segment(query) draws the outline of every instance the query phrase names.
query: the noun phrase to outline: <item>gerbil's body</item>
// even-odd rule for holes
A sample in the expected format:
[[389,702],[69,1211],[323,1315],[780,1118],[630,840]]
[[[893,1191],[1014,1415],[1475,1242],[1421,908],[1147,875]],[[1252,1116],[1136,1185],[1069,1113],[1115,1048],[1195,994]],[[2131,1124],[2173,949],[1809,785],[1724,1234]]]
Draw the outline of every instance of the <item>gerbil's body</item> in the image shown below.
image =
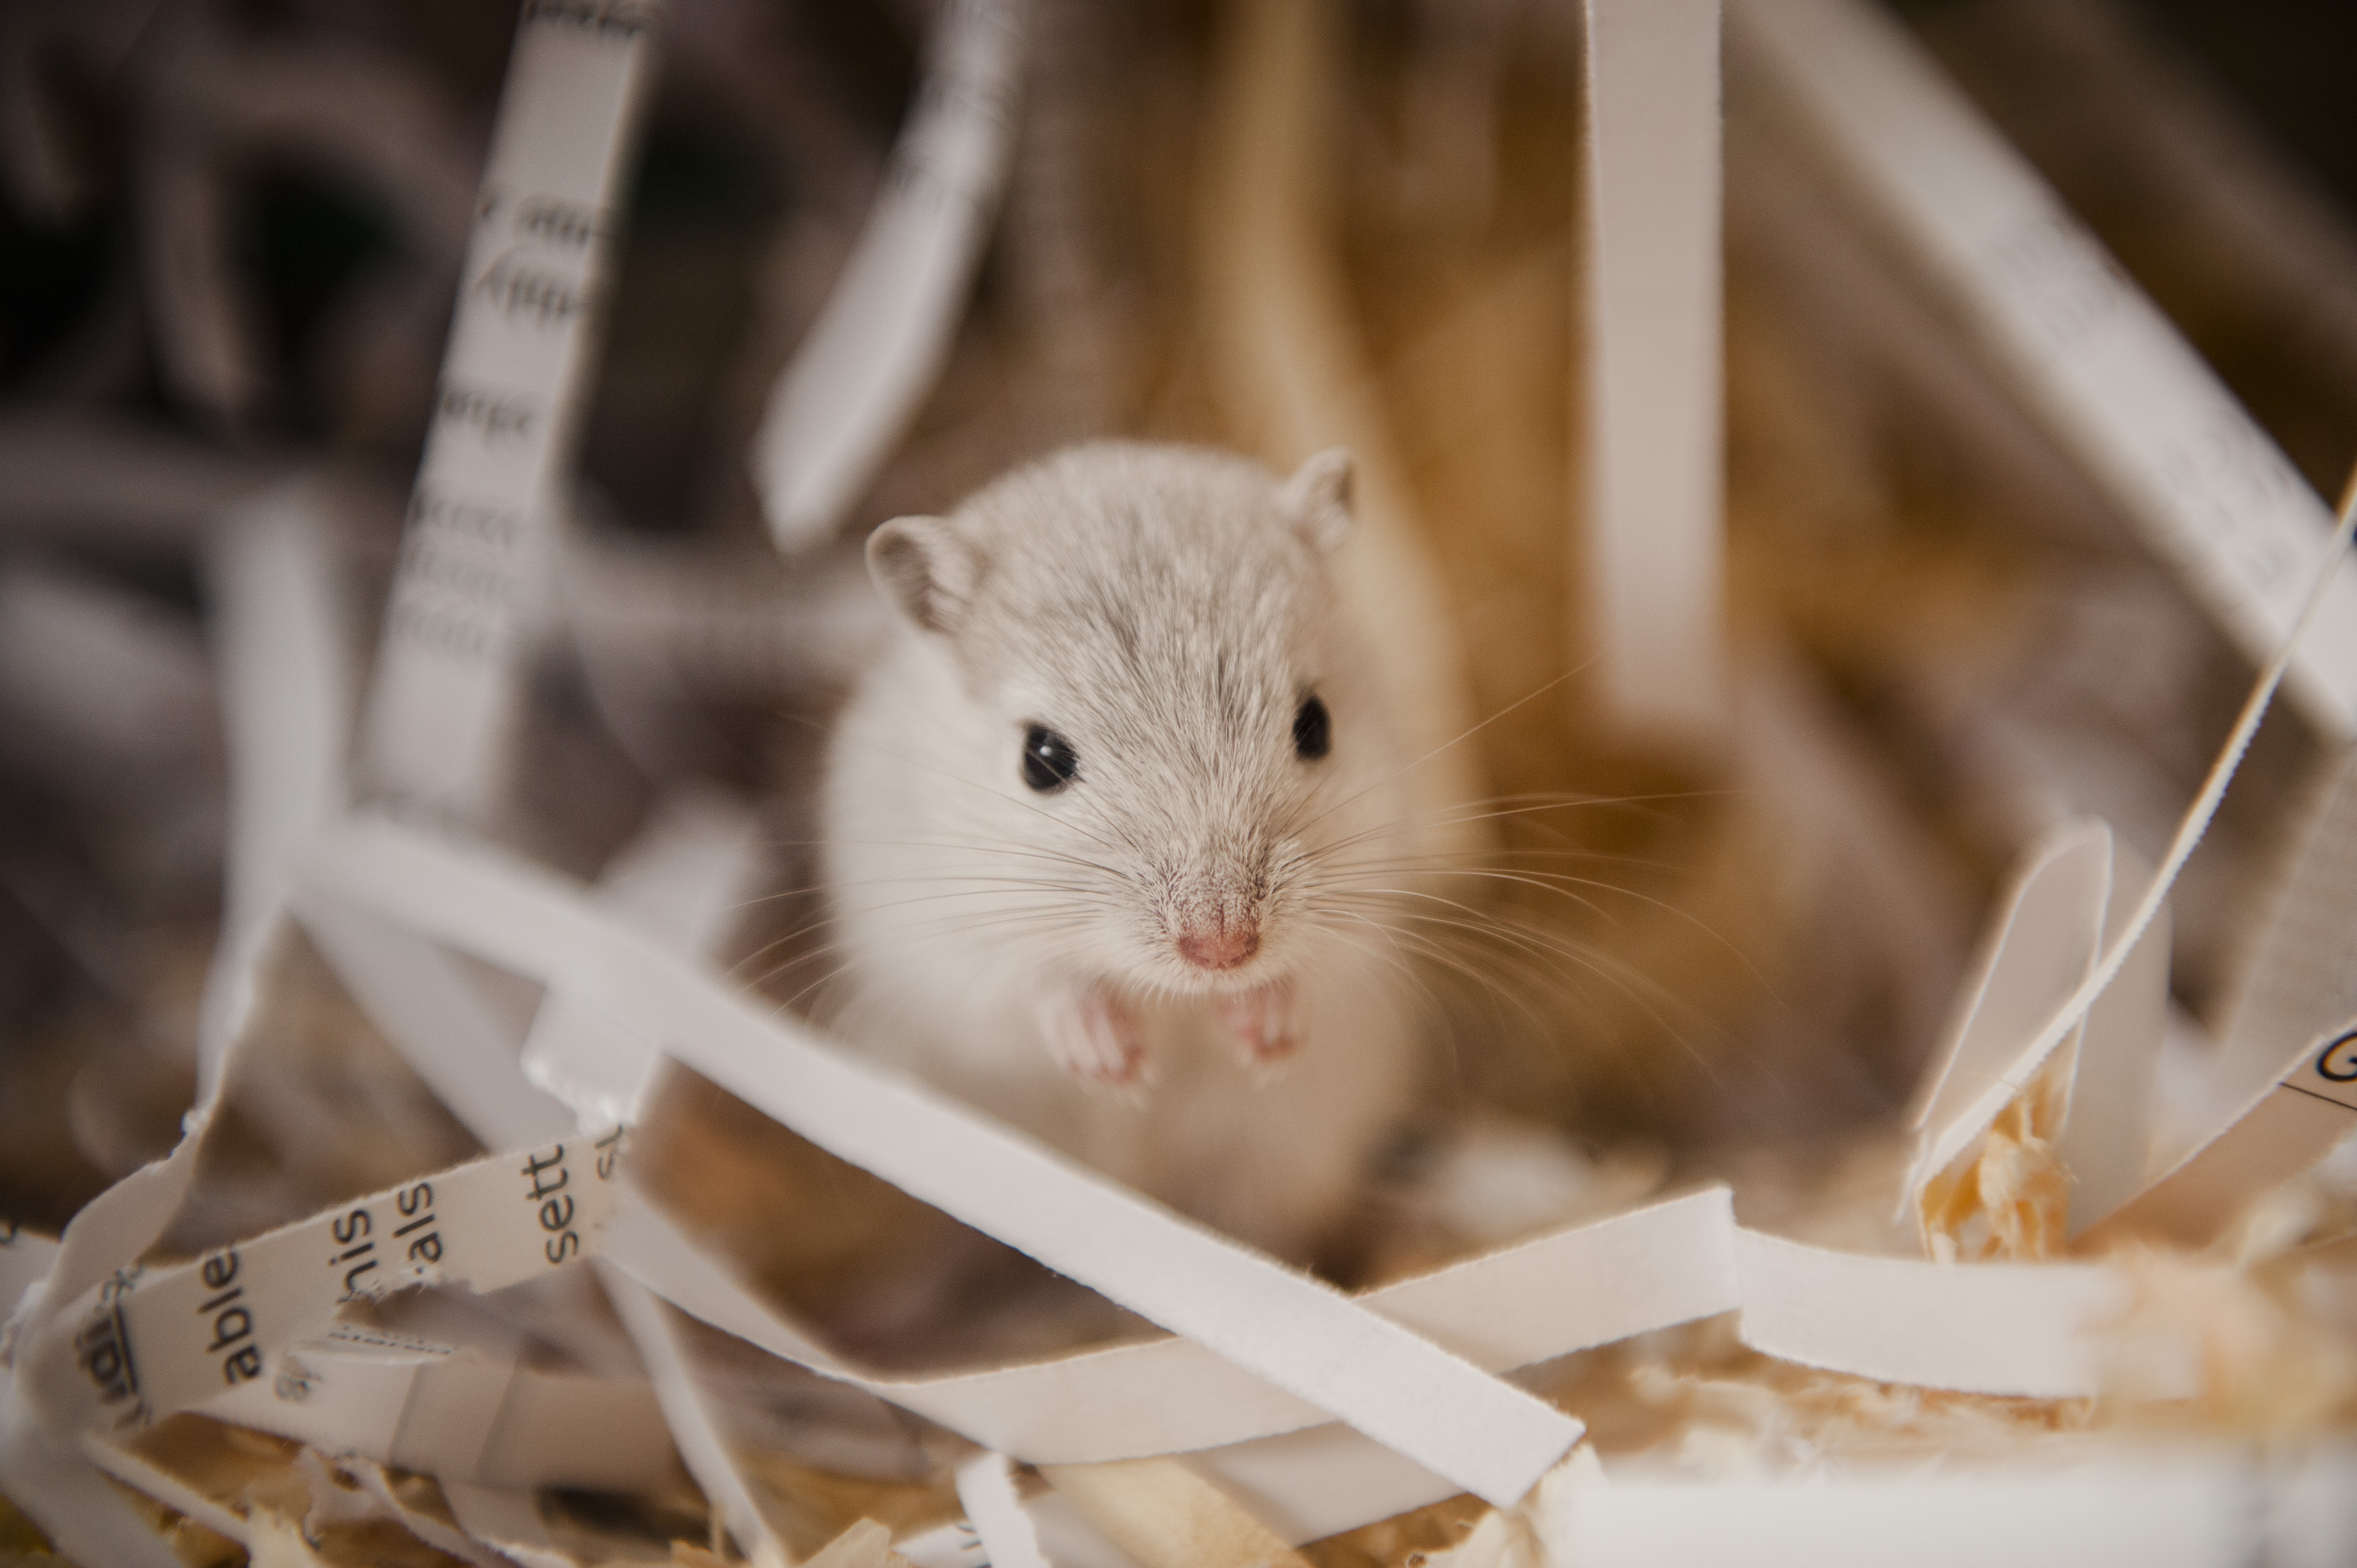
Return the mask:
[[849,1038],[1205,1221],[1285,1254],[1305,1256],[1346,1208],[1371,1156],[1407,1107],[1417,1081],[1420,989],[1398,911],[1430,894],[1427,832],[1442,803],[1416,800],[1416,757],[1402,756],[1362,647],[1383,628],[1356,624],[1333,563],[1350,531],[1348,456],[1329,453],[1282,485],[1247,461],[1188,449],[1110,444],[1071,450],[998,480],[946,520],[904,519],[877,532],[869,559],[904,623],[854,695],[832,749],[823,801],[823,867],[845,984],[829,1021]]

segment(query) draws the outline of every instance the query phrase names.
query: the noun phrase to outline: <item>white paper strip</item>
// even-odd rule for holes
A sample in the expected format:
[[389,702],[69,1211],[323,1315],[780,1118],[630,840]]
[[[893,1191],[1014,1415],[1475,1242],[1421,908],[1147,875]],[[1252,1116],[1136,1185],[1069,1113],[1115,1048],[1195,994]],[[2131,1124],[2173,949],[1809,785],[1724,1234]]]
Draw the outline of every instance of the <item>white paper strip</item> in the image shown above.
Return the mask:
[[596,1251],[611,1208],[621,1134],[597,1143],[576,1140],[516,1155],[500,1154],[372,1195],[178,1267],[153,1272],[125,1270],[100,1290],[95,1303],[27,1348],[27,1376],[52,1420],[71,1426],[131,1431],[244,1384],[264,1382],[274,1353],[327,1325],[345,1300],[374,1298],[418,1283],[451,1283],[483,1292],[532,1279]]
[[111,1445],[95,1438],[86,1438],[81,1446],[81,1455],[99,1470],[232,1541],[250,1546],[248,1523],[243,1516],[218,1503],[134,1452]]
[[2085,983],[2108,942],[2128,925],[2153,875],[2101,822],[2089,820],[2059,828],[2028,850],[2003,897],[1974,974],[1960,993],[1965,1006],[1950,1044],[1927,1071],[1913,1120],[1918,1149],[1899,1198],[1902,1215],[1920,1200],[1925,1185],[1968,1154],[2008,1103],[2025,1090],[2057,1049],[2071,1053],[2071,1077],[2058,1125],[2046,1130],[2071,1176],[2068,1232],[2074,1235],[2132,1195],[2144,1182],[2156,1065],[2167,1022],[2169,929],[2166,906],[2146,927],[2117,976],[2068,1036],[2047,1045],[2040,1027]]
[[2260,1505],[2248,1467],[2238,1463],[2164,1456],[2129,1466],[2090,1467],[2037,1474],[1813,1478],[1809,1482],[1623,1479],[1587,1489],[1542,1521],[1548,1562],[1606,1568],[1869,1568],[1904,1563],[1910,1568],[2079,1568],[2094,1563],[2136,1563],[2141,1568],[2222,1568],[2258,1562]]
[[[683,1309],[770,1352],[860,1387],[1026,1462],[1085,1464],[1209,1449],[1321,1425],[1329,1417],[1314,1404],[1261,1380],[1188,1339],[1165,1339],[1014,1366],[911,1379],[879,1375],[846,1363],[764,1307],[638,1197],[627,1195],[607,1238],[614,1264],[653,1284]],[[1726,1190],[1715,1188],[1560,1233],[1357,1297],[1361,1305],[1411,1326],[1491,1370],[1504,1370],[1644,1331],[1729,1310],[1739,1305],[1727,1239],[1733,1224]]]
[[[732,929],[759,866],[752,814],[716,797],[687,796],[662,802],[632,842],[607,867],[598,887],[600,902],[618,918],[686,957],[703,957],[719,945]],[[676,1326],[657,1294],[602,1259],[597,1276],[650,1373],[662,1413],[683,1463],[742,1547],[759,1563],[785,1568],[791,1556],[770,1527],[738,1466],[720,1419],[698,1382]],[[586,1127],[634,1120],[661,1060],[651,1040],[625,1033],[559,994],[551,994],[536,1015],[519,1060],[523,1074],[569,1106]]]
[[487,1487],[440,1478],[439,1484],[453,1518],[464,1532],[523,1568],[577,1568],[576,1560],[561,1549],[540,1518],[534,1491]]
[[[1738,1332],[1758,1348],[1815,1366],[1927,1386],[2029,1394],[2065,1383],[2081,1395],[2100,1391],[2104,1307],[2126,1298],[2126,1280],[2095,1267],[1951,1265],[1844,1254],[1768,1238],[1746,1268],[1725,1189],[1712,1189],[1536,1240],[1359,1297],[1361,1305],[1418,1328],[1493,1369],[1505,1370],[1700,1316],[1741,1310]],[[1303,1479],[1374,1465],[1407,1491],[1446,1496],[1458,1489],[1407,1463],[1378,1457],[1362,1437],[1331,1426],[1305,1430],[1319,1412],[1242,1374],[1186,1340],[1165,1340],[1019,1366],[920,1379],[881,1378],[847,1366],[767,1313],[633,1197],[626,1197],[608,1238],[618,1263],[662,1283],[678,1305],[733,1334],[1035,1463],[1095,1463],[1166,1452],[1200,1452],[1214,1472],[1267,1505],[1261,1517],[1308,1540],[1348,1527]],[[1929,1315],[1938,1333],[1853,1340],[1850,1316],[1879,1314],[1899,1324]],[[1968,1307],[1938,1305],[1953,1287]]]
[[609,1296],[649,1369],[666,1423],[684,1462],[716,1514],[759,1568],[791,1568],[792,1560],[769,1526],[728,1451],[726,1441],[701,1394],[665,1304],[652,1291],[618,1271],[601,1270]]
[[1902,1213],[1924,1187],[1971,1144],[2043,1064],[2046,1051],[2029,1060],[2024,1053],[2042,1023],[2083,984],[2101,950],[2104,916],[2110,892],[2112,839],[2106,825],[2084,821],[2061,829],[2027,851],[2002,897],[1975,970],[1961,993],[1965,1003],[1949,1045],[1924,1078],[1927,1092],[1913,1118],[1918,1147],[1900,1197]]
[[642,1489],[658,1485],[673,1462],[653,1391],[644,1380],[614,1380],[544,1372],[514,1364],[513,1346],[494,1354],[339,1323],[319,1338],[300,1340],[271,1362],[269,1379],[245,1383],[197,1407],[205,1415],[303,1441],[332,1456],[357,1455],[436,1476],[444,1483],[528,1487],[555,1486],[613,1490]]
[[[1994,1394],[2047,1398],[2079,1397],[2103,1386],[2101,1326],[2122,1317],[2135,1298],[2130,1282],[2112,1270],[2085,1265],[1938,1264],[1835,1252],[1741,1230],[1734,1241],[1742,1283],[1744,1341],[1782,1359],[1875,1378]],[[2200,1367],[2188,1345],[2174,1360],[2157,1360],[2154,1374],[2159,1397],[2189,1397],[2200,1389]]]
[[[2084,981],[2025,1041],[2017,1060],[2038,1062],[2075,1031],[2117,979],[2136,962],[2142,945],[2159,925],[2169,892],[2209,826],[2276,693],[2336,586],[2346,581],[2343,560],[2357,528],[2357,483],[2343,497],[2341,512],[2309,575],[2307,595],[2291,628],[2263,670],[2193,802],[2188,808],[2162,863],[2116,934],[2107,929],[2102,934],[2100,956]],[[2143,1012],[2147,1004],[2138,1001],[2133,1009]]]
[[[512,1026],[494,1012],[451,954],[409,930],[333,902],[308,899],[303,908],[305,923],[357,1001],[472,1133],[494,1147],[562,1135],[576,1122],[586,1132],[614,1124],[616,1109],[634,1110],[659,1060],[651,1044],[554,995],[545,998],[520,1050]],[[608,909],[663,941],[705,946],[725,937],[755,861],[751,818],[718,800],[692,798],[668,803],[611,867],[600,893]],[[766,1563],[786,1556],[752,1498],[660,1302],[645,1286],[599,1262],[600,1279],[653,1379],[652,1391],[683,1462],[743,1545]],[[517,1434],[503,1475],[519,1479],[568,1461]],[[463,1451],[446,1443],[424,1469],[472,1476]]]
[[1010,1463],[1005,1455],[986,1451],[957,1466],[954,1482],[960,1501],[985,1552],[990,1568],[1050,1568],[1039,1546],[1037,1530],[1014,1487]]
[[[1889,15],[1858,0],[1731,0],[1732,37],[1820,134],[1828,156],[1900,234],[1917,261],[1966,315],[1987,348],[2233,639],[2255,663],[2272,654],[2293,624],[2330,521],[2317,497],[2158,311]],[[2295,663],[2289,684],[2302,716],[2332,741],[2357,739],[2357,566],[2339,567],[2323,621]]]
[[[1045,1555],[1057,1568],[1139,1568],[1139,1563],[1098,1533],[1062,1495],[1050,1491],[1034,1498],[1027,1505]],[[968,1522],[962,1519],[893,1542],[893,1549],[920,1568],[992,1568],[983,1541]]]
[[768,518],[779,548],[791,553],[825,540],[868,487],[939,374],[1003,188],[1015,145],[1028,0],[942,0],[931,43],[931,58],[909,125],[896,148],[880,198],[823,311],[774,388],[755,447],[754,465]]
[[1719,0],[1587,0],[1584,287],[1587,350],[1582,409],[1587,470],[1585,611],[1598,660],[1598,686],[1612,712],[1629,725],[1692,742],[1717,739],[1727,720],[1721,625],[1724,486]]
[[2186,1247],[2202,1247],[2214,1239],[2256,1197],[2307,1170],[2357,1127],[2357,1018],[2304,1046],[2283,1068],[2275,1082],[2238,1108],[2228,1122],[2151,1186],[2107,1218],[2100,1235],[2140,1234],[2162,1237]]
[[541,610],[554,523],[594,349],[618,218],[615,208],[636,107],[651,77],[649,32],[660,0],[527,0],[518,26],[426,444],[391,598],[364,741],[371,786],[462,818],[481,816],[500,799],[533,622]]
[[253,1010],[257,972],[281,922],[296,854],[315,830],[343,805],[341,755],[350,728],[349,664],[337,592],[337,570],[321,521],[326,496],[312,484],[297,482],[267,494],[228,525],[207,562],[221,706],[230,763],[222,931],[209,972],[199,1028],[198,1105],[209,1107],[220,1090],[227,1056]]
[[[598,884],[600,898],[623,921],[686,956],[706,957],[723,942],[756,891],[761,866],[758,821],[752,813],[716,796],[686,795],[661,803],[647,828],[607,868]],[[558,996],[551,996],[535,1016],[520,1057],[522,1070],[533,1083],[570,1105],[587,1125],[632,1123],[661,1058],[652,1041],[622,1033]]]
[[2279,1077],[2287,1050],[2357,1008],[2357,748],[2325,762],[2311,785],[2318,792],[2297,830],[2287,836],[2289,854],[2266,900],[2263,929],[2226,1015],[2216,1086],[2222,1105],[2238,1105]]
[[2228,294],[2240,318],[2260,328],[2346,391],[2357,389],[2357,229],[2326,188],[2291,160],[2218,74],[2167,40],[2168,32],[2124,0],[2008,0],[1950,12],[1936,23],[2032,92],[2061,87],[2071,94],[2070,113],[2042,115],[2031,154],[2050,168],[2050,154],[2096,172],[2138,227],[2165,225],[2171,267],[2192,267],[2202,291]]
[[448,953],[399,928],[355,910],[297,898],[297,911],[321,954],[371,1022],[401,1051],[403,1058],[477,1139],[488,1147],[512,1147],[562,1137],[576,1130],[579,1121],[565,1106],[537,1090],[522,1074],[516,1026],[491,1008]]
[[[2070,1178],[2067,1234],[2074,1238],[2139,1189],[2146,1180],[2151,1144],[2159,1056],[2169,1021],[2169,969],[2173,923],[2166,904],[2140,936],[2115,982],[2091,1007],[2082,1032],[2063,1125],[2054,1148]],[[2153,877],[2153,869],[2115,835],[2111,846],[2110,889],[2103,918],[2105,942],[2128,926]]]

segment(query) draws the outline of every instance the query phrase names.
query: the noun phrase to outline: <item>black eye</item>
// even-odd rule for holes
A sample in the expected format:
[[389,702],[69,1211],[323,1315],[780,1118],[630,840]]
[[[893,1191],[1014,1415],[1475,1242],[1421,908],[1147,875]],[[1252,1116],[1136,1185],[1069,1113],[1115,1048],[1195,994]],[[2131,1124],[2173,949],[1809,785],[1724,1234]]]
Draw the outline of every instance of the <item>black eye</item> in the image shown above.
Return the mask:
[[1315,760],[1326,757],[1330,746],[1330,722],[1328,711],[1320,699],[1313,695],[1304,701],[1297,712],[1293,725],[1293,736],[1297,756],[1305,759]]
[[1053,792],[1072,781],[1078,775],[1078,758],[1072,747],[1060,735],[1035,724],[1027,729],[1022,757],[1022,769],[1026,783],[1036,791]]

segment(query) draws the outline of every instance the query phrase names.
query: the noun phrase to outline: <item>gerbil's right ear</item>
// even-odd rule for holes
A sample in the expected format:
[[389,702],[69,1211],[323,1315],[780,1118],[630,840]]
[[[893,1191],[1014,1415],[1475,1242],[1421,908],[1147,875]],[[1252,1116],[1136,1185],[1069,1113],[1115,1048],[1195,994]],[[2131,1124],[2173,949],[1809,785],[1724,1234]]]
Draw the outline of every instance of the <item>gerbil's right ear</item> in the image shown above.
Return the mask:
[[1333,447],[1308,458],[1284,484],[1279,501],[1292,526],[1320,553],[1331,553],[1348,537],[1353,526],[1354,456],[1347,447]]
[[871,575],[884,594],[911,623],[922,629],[942,635],[952,633],[969,607],[980,576],[980,560],[971,546],[959,537],[942,518],[911,515],[888,521],[873,532],[865,550]]

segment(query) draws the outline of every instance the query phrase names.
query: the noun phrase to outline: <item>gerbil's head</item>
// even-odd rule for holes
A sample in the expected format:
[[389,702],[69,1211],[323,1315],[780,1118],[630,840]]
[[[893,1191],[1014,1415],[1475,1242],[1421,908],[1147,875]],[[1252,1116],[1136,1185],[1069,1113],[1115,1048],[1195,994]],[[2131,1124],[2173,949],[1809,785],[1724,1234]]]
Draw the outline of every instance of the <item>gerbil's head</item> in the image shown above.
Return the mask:
[[1396,767],[1375,692],[1335,617],[1338,557],[1351,530],[1351,456],[1324,452],[1283,482],[1245,460],[1181,447],[1103,444],[1070,450],[999,479],[947,518],[902,518],[877,530],[867,546],[872,575],[960,692],[959,788],[943,787],[956,843],[1000,843],[1023,860],[1046,962],[1070,978],[1146,993],[1234,994],[1287,977],[1325,941],[1367,942],[1319,898],[1323,862],[1384,822]]

